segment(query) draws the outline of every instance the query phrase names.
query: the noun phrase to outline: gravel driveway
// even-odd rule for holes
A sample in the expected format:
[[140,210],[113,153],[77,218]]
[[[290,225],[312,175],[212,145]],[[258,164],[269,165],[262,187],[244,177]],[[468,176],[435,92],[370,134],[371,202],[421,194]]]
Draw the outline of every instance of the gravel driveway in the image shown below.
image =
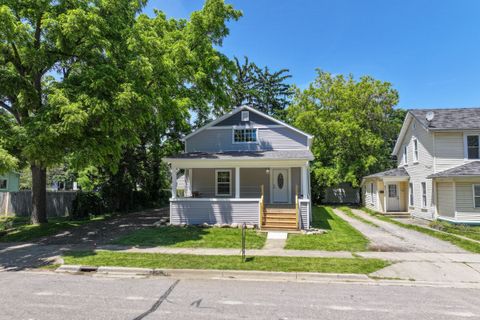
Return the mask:
[[352,209],[353,213],[373,223],[378,226],[370,225],[350,217],[338,209],[334,209],[335,214],[349,223],[371,241],[370,250],[375,251],[418,252],[453,253],[466,253],[466,251],[450,243],[424,234],[413,230],[406,229],[388,222],[383,221],[369,215],[358,209]]

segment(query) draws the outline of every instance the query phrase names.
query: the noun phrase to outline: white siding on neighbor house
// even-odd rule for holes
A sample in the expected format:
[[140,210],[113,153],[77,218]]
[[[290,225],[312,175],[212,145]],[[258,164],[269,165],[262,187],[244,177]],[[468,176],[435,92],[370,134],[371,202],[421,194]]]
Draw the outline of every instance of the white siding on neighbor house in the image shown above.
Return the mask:
[[438,210],[437,212],[439,216],[442,216],[452,218],[455,216],[455,207],[454,190],[454,186],[452,182],[439,182],[435,185],[437,185],[437,194]]
[[[366,179],[365,183],[362,189],[363,195],[363,205],[368,208],[377,211],[379,211],[378,200],[377,185],[377,181],[373,179]],[[371,183],[373,183],[373,194],[371,191]]]
[[473,193],[473,184],[480,184],[480,181],[476,182],[455,182],[456,188],[455,192],[456,198],[456,214],[455,218],[459,221],[480,221],[480,208],[475,208],[474,204]]
[[212,224],[220,224],[243,223],[259,225],[259,200],[244,201],[226,200],[211,200],[207,201],[199,199],[184,199],[170,200],[170,223],[176,225],[184,223],[187,224],[201,224],[205,223]]
[[459,132],[448,132],[443,133],[437,132],[435,135],[435,172],[440,172],[464,164],[464,148],[463,133]]
[[[433,135],[424,128],[417,120],[413,119],[410,123],[402,142],[402,146],[407,144],[408,158],[408,162],[405,166],[401,161],[403,150],[403,146],[397,155],[399,166],[404,166],[410,177],[410,182],[413,183],[414,195],[414,206],[409,206],[409,212],[415,216],[426,219],[433,219],[435,214],[432,180],[426,177],[434,173],[434,140]],[[427,196],[427,205],[424,209],[422,206],[422,182],[426,182]],[[417,138],[418,148],[418,162],[414,162],[414,146],[413,139]],[[408,197],[408,191],[404,194]]]
[[212,152],[235,151],[275,150],[298,149],[304,149],[308,148],[308,137],[286,127],[282,127],[266,128],[258,128],[257,137],[259,143],[233,143],[233,128],[224,128],[206,129],[191,137],[186,142],[186,152]]

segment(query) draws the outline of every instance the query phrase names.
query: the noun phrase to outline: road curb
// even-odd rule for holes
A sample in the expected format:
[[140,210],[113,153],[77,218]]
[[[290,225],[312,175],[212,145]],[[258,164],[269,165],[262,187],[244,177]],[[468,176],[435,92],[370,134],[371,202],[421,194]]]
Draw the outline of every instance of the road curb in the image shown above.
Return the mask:
[[372,281],[366,274],[344,274],[297,272],[281,272],[259,271],[227,270],[169,269],[140,268],[118,267],[108,267],[106,266],[96,267],[76,265],[63,265],[55,270],[61,273],[87,273],[94,272],[98,274],[110,275],[153,276],[159,276],[194,279],[234,279],[257,280],[272,280],[295,281],[335,280],[354,281]]

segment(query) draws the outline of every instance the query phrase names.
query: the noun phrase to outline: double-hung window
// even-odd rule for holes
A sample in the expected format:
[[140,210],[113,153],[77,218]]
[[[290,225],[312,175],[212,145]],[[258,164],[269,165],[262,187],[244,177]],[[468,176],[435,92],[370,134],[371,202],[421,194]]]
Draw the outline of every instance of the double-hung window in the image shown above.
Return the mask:
[[479,159],[479,136],[477,135],[468,135],[466,140],[467,144],[467,158],[470,159]]
[[427,197],[426,182],[422,182],[421,184],[422,190],[422,207],[425,208],[427,207]]
[[474,184],[473,187],[473,193],[474,207],[476,208],[480,208],[480,184]]
[[257,141],[257,129],[253,128],[244,128],[240,129],[234,129],[234,139],[233,143],[256,143]]
[[408,146],[406,145],[404,146],[403,155],[403,164],[406,165],[408,164]]
[[413,145],[414,151],[413,149],[414,153],[413,151],[414,158],[414,162],[418,162],[419,158],[418,147],[418,140],[415,138],[413,141]]
[[215,192],[216,196],[230,196],[231,194],[231,170],[230,170],[219,169],[215,171]]
[[414,198],[413,187],[413,183],[409,183],[409,204],[410,206],[414,206]]

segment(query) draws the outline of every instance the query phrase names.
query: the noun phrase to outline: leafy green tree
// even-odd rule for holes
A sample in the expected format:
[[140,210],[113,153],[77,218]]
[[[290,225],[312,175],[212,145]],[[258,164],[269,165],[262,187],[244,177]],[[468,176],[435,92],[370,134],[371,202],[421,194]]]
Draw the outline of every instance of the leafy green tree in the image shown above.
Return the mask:
[[[201,120],[207,114],[210,101],[227,99],[218,94],[216,85],[226,76],[222,67],[227,59],[215,50],[214,45],[221,45],[223,37],[228,34],[227,21],[238,18],[242,14],[220,0],[207,0],[203,9],[192,14],[190,21],[169,19],[158,10],[152,18],[140,13],[146,0],[74,0],[0,0],[0,105],[15,121],[15,135],[1,135],[0,156],[3,166],[13,166],[15,159],[29,163],[32,172],[33,210],[31,219],[33,223],[46,222],[46,169],[64,161],[67,156],[72,168],[83,168],[91,165],[108,167],[114,173],[126,147],[140,144],[139,128],[145,128],[154,119],[161,119],[165,130],[188,129],[189,109],[196,109]],[[2,145],[14,145],[9,150]],[[205,97],[199,92],[209,92]]]
[[294,92],[291,85],[286,82],[291,76],[288,69],[282,69],[272,73],[268,67],[261,68],[244,56],[243,63],[235,56],[233,72],[228,82],[229,84],[227,90],[231,102],[224,105],[216,106],[216,114],[221,115],[235,107],[244,105],[248,105],[263,112],[280,118],[284,118],[284,111],[289,103]]
[[334,75],[318,70],[317,77],[304,91],[297,89],[294,101],[288,109],[288,115],[289,121],[299,128],[315,136],[312,147],[315,158],[312,168],[313,178],[317,185],[325,187],[335,185],[341,182],[348,182],[357,187],[362,177],[371,173],[390,168],[393,164],[390,154],[405,114],[403,110],[395,108],[398,102],[398,93],[390,83],[380,81],[368,76],[364,76],[357,80],[352,76]]

